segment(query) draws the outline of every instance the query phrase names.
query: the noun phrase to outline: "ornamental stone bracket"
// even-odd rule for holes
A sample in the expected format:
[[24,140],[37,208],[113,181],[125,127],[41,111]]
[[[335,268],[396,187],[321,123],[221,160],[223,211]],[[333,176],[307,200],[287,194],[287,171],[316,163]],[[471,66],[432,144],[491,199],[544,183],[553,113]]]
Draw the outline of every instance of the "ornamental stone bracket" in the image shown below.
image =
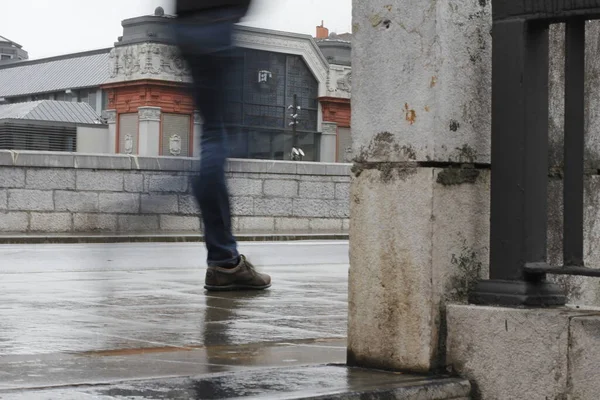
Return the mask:
[[327,85],[327,96],[331,97],[335,97],[348,99],[351,98],[352,84],[351,77],[352,79],[352,69],[351,67],[336,65],[331,65],[328,72]]
[[139,107],[138,110],[138,115],[139,121],[161,121],[161,108],[159,107]]
[[107,83],[113,83],[136,80],[147,79],[153,79],[180,82],[190,82],[191,80],[189,69],[180,54],[176,46],[164,44],[150,43],[145,43],[113,48],[109,55],[109,63],[110,77]]
[[106,119],[107,124],[116,124],[117,112],[116,110],[107,110],[103,111],[103,118]]

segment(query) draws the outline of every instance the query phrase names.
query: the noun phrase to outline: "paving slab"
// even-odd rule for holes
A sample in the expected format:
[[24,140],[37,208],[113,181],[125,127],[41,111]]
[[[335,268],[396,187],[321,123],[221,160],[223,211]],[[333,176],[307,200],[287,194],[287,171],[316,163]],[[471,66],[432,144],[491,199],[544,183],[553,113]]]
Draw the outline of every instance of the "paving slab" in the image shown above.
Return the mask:
[[297,399],[361,400],[374,399],[433,400],[465,400],[469,398],[470,384],[464,380],[446,377],[429,377],[328,365],[287,368],[254,370],[243,372],[207,375],[195,377],[160,379],[149,381],[131,381],[118,384],[76,388],[40,390],[25,392],[0,393],[0,399],[6,400],[97,399],[107,400],[112,399],[177,399],[181,400],[256,399],[274,400]]

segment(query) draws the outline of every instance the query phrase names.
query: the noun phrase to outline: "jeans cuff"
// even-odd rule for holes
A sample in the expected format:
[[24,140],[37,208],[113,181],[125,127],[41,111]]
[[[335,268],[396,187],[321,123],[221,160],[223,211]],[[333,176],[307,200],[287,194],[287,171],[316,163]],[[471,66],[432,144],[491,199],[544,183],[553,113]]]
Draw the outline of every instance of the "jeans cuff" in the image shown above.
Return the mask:
[[238,263],[239,259],[239,255],[236,255],[236,256],[229,259],[216,261],[212,260],[208,260],[207,265],[210,267],[221,267],[235,265]]

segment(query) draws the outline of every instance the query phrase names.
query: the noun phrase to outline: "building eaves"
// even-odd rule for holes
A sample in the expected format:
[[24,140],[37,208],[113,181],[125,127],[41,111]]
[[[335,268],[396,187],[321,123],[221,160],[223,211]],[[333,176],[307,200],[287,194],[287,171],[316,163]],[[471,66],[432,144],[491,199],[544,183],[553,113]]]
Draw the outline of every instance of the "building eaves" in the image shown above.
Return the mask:
[[69,89],[74,89],[99,86],[110,77],[109,64],[109,53],[111,49],[104,49],[36,60],[18,62],[0,66],[0,97],[13,97],[52,92]]
[[76,124],[97,125],[102,123],[100,118],[89,104],[63,101],[44,100],[40,101],[0,105],[0,120],[22,120],[69,123]]
[[20,49],[23,47],[19,44],[5,37],[0,35],[0,42],[5,42],[14,46]]
[[318,57],[320,62],[327,68],[329,64],[321,50],[318,46],[316,40],[311,35],[289,32],[268,29],[239,24],[237,24],[236,29],[241,33],[251,33],[260,34],[273,37],[277,37],[278,36],[283,38],[298,39],[306,40],[310,45],[316,53]]

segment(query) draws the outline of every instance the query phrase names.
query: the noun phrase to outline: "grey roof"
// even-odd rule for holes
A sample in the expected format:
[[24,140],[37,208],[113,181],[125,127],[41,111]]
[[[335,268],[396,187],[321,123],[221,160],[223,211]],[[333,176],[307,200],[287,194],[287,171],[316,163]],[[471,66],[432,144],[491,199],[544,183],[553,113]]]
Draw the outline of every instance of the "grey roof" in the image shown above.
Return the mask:
[[0,97],[10,97],[51,92],[69,89],[74,89],[100,86],[110,77],[109,58],[110,48],[89,52],[72,54],[65,56],[29,61],[23,61],[0,67]]
[[10,44],[11,44],[19,48],[22,48],[22,46],[18,44],[17,43],[10,40],[5,37],[0,35],[0,42],[4,42]]
[[101,124],[99,117],[91,106],[86,103],[77,103],[64,101],[42,100],[38,101],[0,105],[0,120],[7,119],[33,120],[40,121],[58,122],[80,124]]

